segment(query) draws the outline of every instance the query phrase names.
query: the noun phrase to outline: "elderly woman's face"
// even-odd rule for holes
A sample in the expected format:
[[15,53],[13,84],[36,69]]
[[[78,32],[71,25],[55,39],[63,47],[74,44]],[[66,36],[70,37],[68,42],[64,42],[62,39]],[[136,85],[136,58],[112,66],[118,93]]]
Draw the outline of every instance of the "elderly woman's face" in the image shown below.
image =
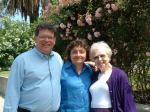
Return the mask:
[[86,51],[83,47],[77,46],[79,47],[75,47],[71,50],[71,54],[70,55],[72,63],[76,65],[81,64],[83,64],[86,59]]
[[107,53],[105,49],[97,49],[93,55],[93,59],[96,65],[101,71],[105,71],[108,66],[109,66],[110,58]]

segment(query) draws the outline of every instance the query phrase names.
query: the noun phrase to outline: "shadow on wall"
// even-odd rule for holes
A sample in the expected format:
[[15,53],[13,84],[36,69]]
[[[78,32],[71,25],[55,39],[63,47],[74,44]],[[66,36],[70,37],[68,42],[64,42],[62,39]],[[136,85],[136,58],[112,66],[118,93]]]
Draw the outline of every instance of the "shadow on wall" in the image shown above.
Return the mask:
[[138,112],[150,112],[150,104],[146,105],[140,104],[136,104]]
[[0,94],[3,98],[4,97],[7,83],[7,78],[5,77],[0,76]]

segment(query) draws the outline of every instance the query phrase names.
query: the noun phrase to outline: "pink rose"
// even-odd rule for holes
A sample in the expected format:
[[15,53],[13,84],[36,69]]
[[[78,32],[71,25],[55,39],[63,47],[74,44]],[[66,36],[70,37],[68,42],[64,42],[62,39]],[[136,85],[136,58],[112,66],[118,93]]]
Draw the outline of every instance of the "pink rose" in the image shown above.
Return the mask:
[[85,22],[84,24],[79,18],[77,21],[77,25],[80,26],[85,26]]
[[92,25],[92,15],[90,13],[86,13],[86,17],[85,18],[86,22],[90,25]]
[[145,53],[147,57],[150,57],[150,52],[146,51],[148,52]]
[[112,12],[110,9],[108,10],[107,10],[110,15]]
[[89,33],[88,32],[87,38],[90,40],[92,40],[92,35]]
[[71,28],[72,24],[68,22],[67,25],[68,28]]
[[67,26],[63,23],[62,23],[59,25],[61,29],[65,29],[66,27]]
[[73,16],[69,17],[72,19],[70,20],[75,20],[75,17]]
[[95,12],[95,17],[97,18],[99,18],[103,15],[99,12]]
[[111,7],[113,11],[117,11],[118,10],[118,6],[115,4],[111,4]]
[[102,8],[101,7],[97,8],[98,9],[94,12],[101,12],[102,10]]
[[94,32],[94,36],[97,37],[101,36],[100,32]]
[[108,3],[107,5],[106,3],[106,8],[109,9],[110,9],[111,5]]

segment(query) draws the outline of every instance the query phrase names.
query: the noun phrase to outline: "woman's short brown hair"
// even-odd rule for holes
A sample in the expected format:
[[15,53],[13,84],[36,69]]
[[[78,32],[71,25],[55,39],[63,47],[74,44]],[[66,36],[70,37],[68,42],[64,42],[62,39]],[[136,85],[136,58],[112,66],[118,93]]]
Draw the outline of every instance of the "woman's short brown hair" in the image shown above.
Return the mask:
[[86,40],[84,39],[78,39],[80,38],[77,39],[73,41],[68,45],[66,50],[67,58],[68,59],[70,59],[71,50],[75,47],[79,47],[79,46],[85,49],[87,54],[86,59],[86,61],[89,57],[88,58],[89,51],[89,47]]

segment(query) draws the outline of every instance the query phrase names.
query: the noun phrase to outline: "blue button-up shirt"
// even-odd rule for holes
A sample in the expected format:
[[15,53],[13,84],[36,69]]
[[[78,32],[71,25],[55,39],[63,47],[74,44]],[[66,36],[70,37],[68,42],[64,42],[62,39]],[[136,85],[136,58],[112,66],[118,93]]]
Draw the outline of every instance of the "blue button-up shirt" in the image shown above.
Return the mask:
[[60,78],[62,66],[63,63],[61,58],[59,54],[53,51],[51,53],[49,56],[44,55],[35,48],[33,49],[28,51],[18,56],[14,61],[12,65],[10,75],[8,81],[5,99],[4,110],[4,112],[16,112],[18,107],[18,106],[29,110],[32,112],[53,112],[58,110],[60,103],[60,88],[61,90],[60,83]]
[[93,72],[92,71],[91,67],[89,65],[85,64],[83,69],[79,76],[75,70],[75,66],[69,61],[67,61],[63,66],[62,70],[61,83],[61,106],[60,111],[63,112],[89,112],[90,101],[89,96],[89,87],[91,83],[91,76]]

